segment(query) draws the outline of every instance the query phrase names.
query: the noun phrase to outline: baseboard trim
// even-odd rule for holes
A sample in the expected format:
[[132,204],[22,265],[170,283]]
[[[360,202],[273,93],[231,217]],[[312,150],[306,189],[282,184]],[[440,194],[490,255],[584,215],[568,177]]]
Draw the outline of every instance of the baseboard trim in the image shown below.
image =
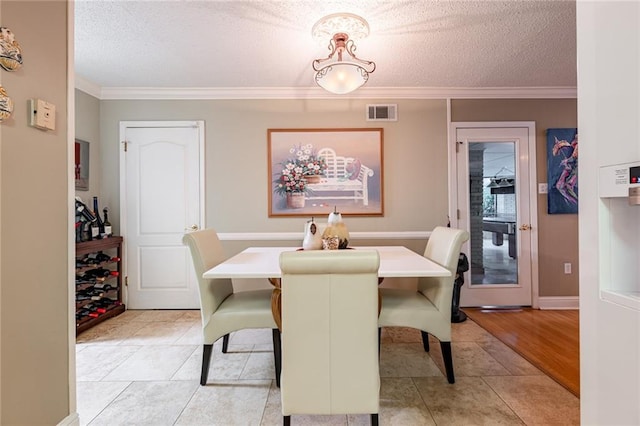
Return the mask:
[[[304,232],[276,232],[272,233],[218,233],[219,240],[228,241],[301,241],[304,237]],[[428,239],[431,233],[426,231],[399,231],[397,232],[350,232],[350,239],[401,239]]]
[[538,301],[539,309],[544,310],[575,310],[579,309],[579,296],[553,296],[551,297],[539,297]]
[[75,412],[70,414],[66,417],[60,422],[59,421],[58,426],[79,426],[80,424],[79,416],[77,412]]

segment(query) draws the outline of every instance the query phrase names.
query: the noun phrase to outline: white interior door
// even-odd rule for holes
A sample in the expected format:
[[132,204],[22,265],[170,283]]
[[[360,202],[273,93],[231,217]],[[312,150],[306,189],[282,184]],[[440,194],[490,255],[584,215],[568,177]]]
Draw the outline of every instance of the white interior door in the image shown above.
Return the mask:
[[127,295],[127,306],[132,309],[182,309],[199,307],[197,283],[188,249],[181,242],[185,232],[201,228],[203,220],[202,159],[204,122],[123,122],[120,129],[123,146],[121,157],[121,223],[125,244]]
[[537,252],[537,238],[532,238],[536,222],[535,207],[535,170],[535,130],[532,124],[514,127],[471,127],[462,123],[452,123],[452,132],[456,145],[455,178],[456,200],[458,213],[457,226],[470,232],[470,239],[463,248],[469,259],[470,269],[465,275],[465,284],[461,291],[460,306],[531,306],[533,299],[533,281],[537,290],[537,275],[532,268]]

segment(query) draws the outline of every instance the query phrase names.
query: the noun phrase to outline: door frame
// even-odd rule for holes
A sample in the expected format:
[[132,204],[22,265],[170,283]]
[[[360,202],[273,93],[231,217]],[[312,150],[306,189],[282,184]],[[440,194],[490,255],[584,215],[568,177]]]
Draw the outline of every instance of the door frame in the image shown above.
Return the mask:
[[119,128],[119,138],[120,142],[119,153],[120,185],[119,189],[120,207],[120,235],[123,236],[123,252],[126,254],[122,256],[122,272],[124,276],[123,282],[124,286],[123,297],[124,303],[128,304],[128,267],[126,259],[127,248],[127,217],[126,188],[127,180],[125,163],[126,159],[125,157],[126,141],[125,137],[127,128],[151,128],[194,127],[198,129],[199,177],[199,183],[200,223],[198,223],[199,228],[203,229],[206,223],[205,212],[205,120],[187,120],[185,121],[120,121]]
[[539,309],[539,276],[538,245],[538,224],[537,199],[538,195],[537,184],[537,169],[535,121],[518,121],[486,122],[450,122],[448,131],[449,193],[449,215],[451,226],[459,228],[458,209],[458,189],[457,177],[458,173],[457,166],[456,151],[458,144],[456,138],[458,129],[483,128],[528,128],[529,156],[530,170],[529,193],[530,219],[531,228],[530,232],[531,274],[531,296],[532,308]]

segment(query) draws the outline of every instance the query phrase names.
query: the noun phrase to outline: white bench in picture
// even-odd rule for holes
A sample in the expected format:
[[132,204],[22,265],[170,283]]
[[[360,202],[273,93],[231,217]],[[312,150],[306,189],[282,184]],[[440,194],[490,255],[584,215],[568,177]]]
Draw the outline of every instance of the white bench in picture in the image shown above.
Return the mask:
[[364,206],[369,205],[368,192],[368,178],[374,175],[373,170],[362,164],[356,159],[349,157],[337,156],[334,150],[330,148],[323,148],[318,151],[317,156],[325,159],[327,166],[324,177],[322,176],[319,183],[310,183],[307,185],[309,192],[305,198],[309,200],[347,199],[356,201],[361,200]]

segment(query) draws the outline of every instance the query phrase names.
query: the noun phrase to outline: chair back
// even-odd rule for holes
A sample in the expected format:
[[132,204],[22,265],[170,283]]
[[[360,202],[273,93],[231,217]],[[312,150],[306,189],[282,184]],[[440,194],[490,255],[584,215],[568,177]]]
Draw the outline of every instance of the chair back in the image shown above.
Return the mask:
[[189,247],[193,263],[198,284],[201,308],[201,313],[204,327],[218,307],[233,291],[232,283],[230,279],[205,279],[202,277],[203,273],[227,259],[216,231],[212,228],[200,230],[188,233],[183,236],[183,243]]
[[374,250],[327,250],[284,252],[280,257],[282,296],[282,362],[281,385],[282,413],[286,416],[293,414],[335,414],[378,413],[380,384],[378,356],[378,282],[379,254]]
[[429,238],[425,249],[424,256],[446,268],[451,272],[451,277],[425,278],[418,279],[418,290],[431,300],[441,313],[443,318],[450,320],[454,281],[457,271],[457,267],[462,244],[469,239],[469,232],[459,229],[439,226],[434,229]]
[[462,244],[469,239],[469,235],[467,231],[454,228],[438,226],[433,230],[428,240],[425,250],[424,256],[447,268],[452,274],[453,278],[455,278],[460,253]]

